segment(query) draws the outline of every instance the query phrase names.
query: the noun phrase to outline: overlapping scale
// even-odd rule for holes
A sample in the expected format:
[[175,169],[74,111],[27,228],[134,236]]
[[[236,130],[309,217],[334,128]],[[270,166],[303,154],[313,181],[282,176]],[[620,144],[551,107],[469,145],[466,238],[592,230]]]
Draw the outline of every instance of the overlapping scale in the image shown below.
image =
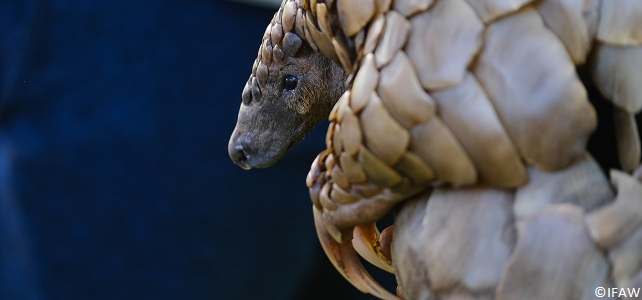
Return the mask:
[[[484,47],[473,69],[475,75],[493,103],[504,126],[521,155],[529,162],[544,170],[554,170],[567,167],[577,159],[584,151],[588,137],[596,127],[596,113],[588,101],[585,88],[577,76],[574,66],[560,41],[546,28],[536,10],[530,8],[526,9],[490,24],[486,29]],[[515,40],[519,40],[519,47],[515,47]]]

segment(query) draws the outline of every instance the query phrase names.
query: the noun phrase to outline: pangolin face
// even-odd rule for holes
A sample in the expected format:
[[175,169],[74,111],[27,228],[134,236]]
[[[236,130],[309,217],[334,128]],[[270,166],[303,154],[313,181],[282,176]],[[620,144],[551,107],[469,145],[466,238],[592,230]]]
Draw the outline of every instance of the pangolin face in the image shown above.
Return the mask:
[[[269,63],[265,63],[265,55],[256,60],[253,73],[243,89],[241,105],[236,125],[228,145],[228,151],[231,159],[243,169],[266,167],[273,165],[296,143],[304,138],[314,126],[326,118],[343,91],[345,76],[343,69],[322,55],[314,51],[301,40],[295,52],[291,48],[280,60],[274,55]],[[295,39],[299,38],[287,35],[287,39]]]

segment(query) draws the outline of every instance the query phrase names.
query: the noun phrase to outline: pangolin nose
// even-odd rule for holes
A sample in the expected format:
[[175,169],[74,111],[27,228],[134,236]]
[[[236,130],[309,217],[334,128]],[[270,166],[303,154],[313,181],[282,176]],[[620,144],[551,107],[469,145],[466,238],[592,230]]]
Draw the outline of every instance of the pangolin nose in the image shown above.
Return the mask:
[[244,149],[243,145],[239,144],[235,146],[230,148],[229,151],[230,158],[234,161],[233,162],[239,166],[244,169],[250,169]]

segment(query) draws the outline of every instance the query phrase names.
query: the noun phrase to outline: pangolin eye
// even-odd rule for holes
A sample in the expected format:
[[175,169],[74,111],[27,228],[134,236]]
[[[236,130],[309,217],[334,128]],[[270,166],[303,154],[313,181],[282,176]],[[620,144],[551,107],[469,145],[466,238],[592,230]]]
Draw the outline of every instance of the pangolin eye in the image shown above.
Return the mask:
[[293,90],[296,88],[298,81],[297,77],[296,77],[292,75],[289,75],[285,76],[283,85],[286,90]]

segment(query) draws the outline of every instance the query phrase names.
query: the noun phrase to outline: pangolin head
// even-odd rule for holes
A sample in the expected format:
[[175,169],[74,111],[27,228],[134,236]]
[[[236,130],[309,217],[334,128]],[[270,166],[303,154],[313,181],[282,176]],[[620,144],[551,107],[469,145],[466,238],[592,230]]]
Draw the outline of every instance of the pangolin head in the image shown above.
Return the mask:
[[242,92],[242,101],[236,125],[228,145],[228,151],[231,158],[236,164],[245,169],[270,166],[277,162],[293,145],[304,138],[314,126],[326,118],[343,91],[346,75],[343,68],[317,51],[316,47],[306,42],[304,31],[304,22],[297,22],[297,14],[303,16],[303,12],[298,1],[284,1],[281,7],[267,27],[249,78]]

